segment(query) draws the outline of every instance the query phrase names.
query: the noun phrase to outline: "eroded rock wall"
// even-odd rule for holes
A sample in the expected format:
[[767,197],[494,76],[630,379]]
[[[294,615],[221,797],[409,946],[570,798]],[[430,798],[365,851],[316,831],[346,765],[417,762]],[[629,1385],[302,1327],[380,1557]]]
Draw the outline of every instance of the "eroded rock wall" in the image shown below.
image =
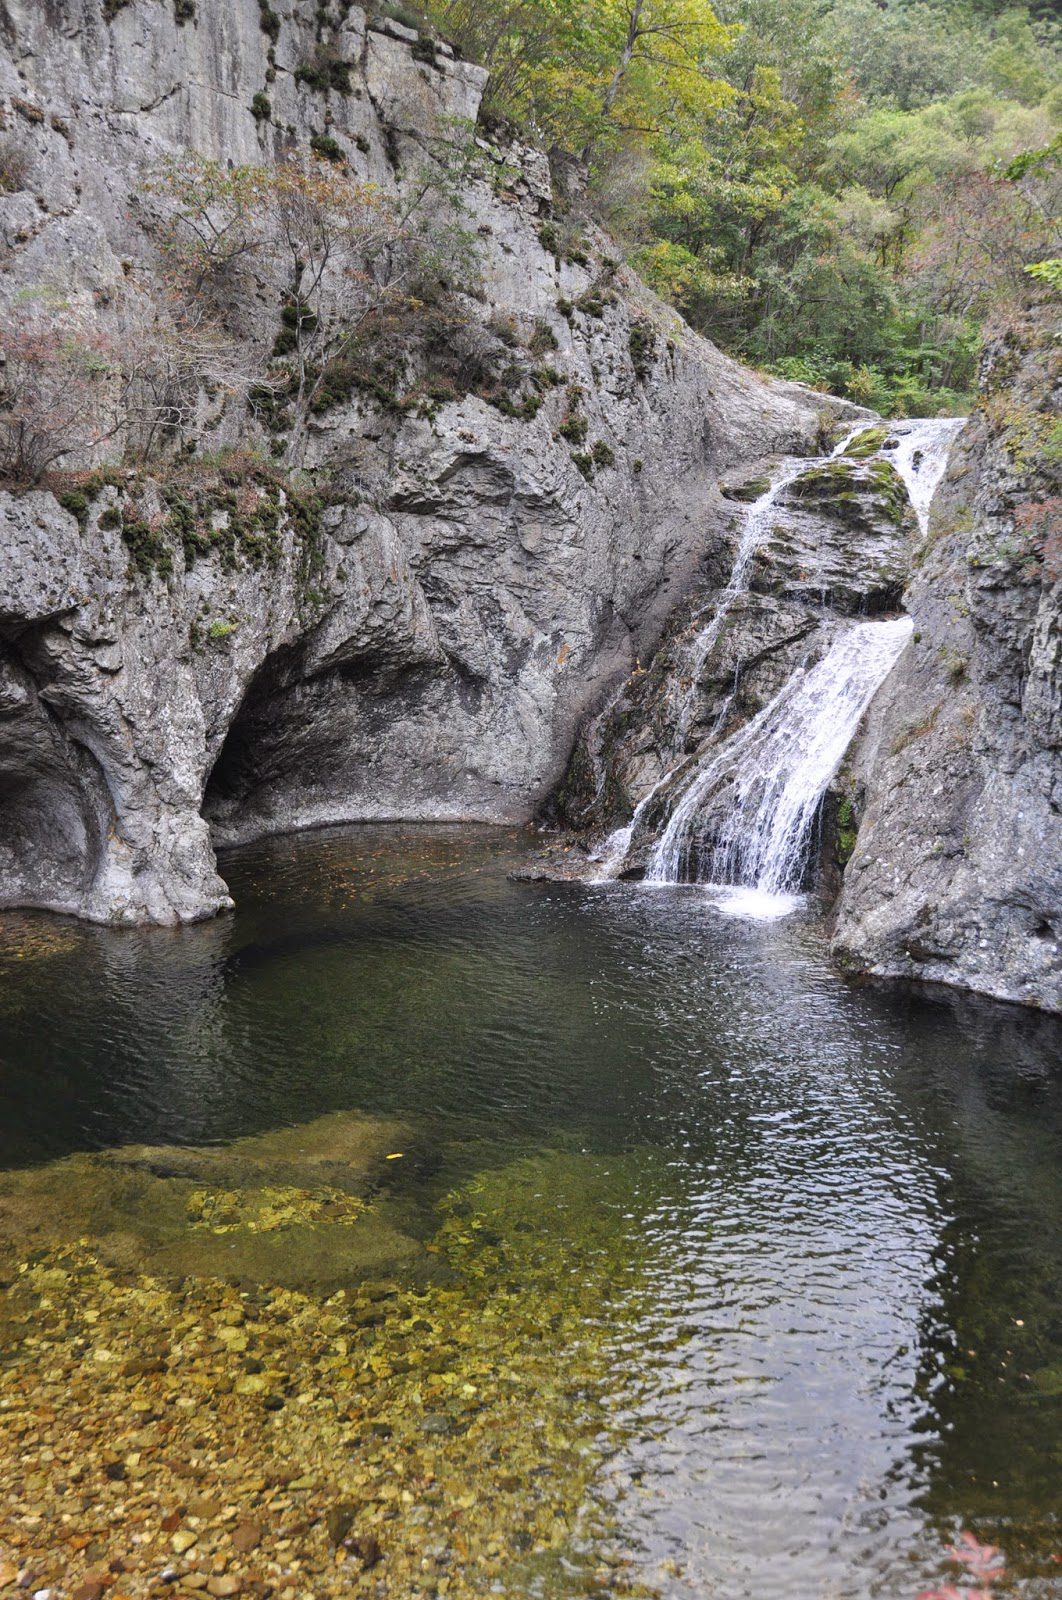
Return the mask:
[[845,873],[834,947],[848,965],[880,976],[920,978],[1053,1009],[1062,1007],[1062,657],[1062,365],[1050,305],[1040,305],[997,337],[988,351],[983,398],[955,447],[949,473],[937,496],[906,602],[916,626],[912,642],[887,686],[857,761],[867,800],[855,850]]
[[[766,707],[798,670],[814,667],[854,616],[874,617],[899,609],[917,523],[901,479],[888,459],[844,457],[774,466],[778,488],[770,494],[771,477],[724,482],[727,542],[703,592],[682,603],[671,618],[661,648],[630,675],[604,709],[583,727],[558,803],[562,820],[593,839],[637,818],[621,867],[625,875],[639,875],[677,800],[700,765]],[[753,547],[745,558],[743,578],[734,586],[735,553],[750,536],[749,517],[755,518]],[[713,822],[706,811],[702,822],[710,834]]]
[[[670,611],[726,537],[719,474],[775,452],[809,452],[820,432],[851,408],[747,373],[687,329],[612,260],[609,242],[588,229],[577,260],[555,255],[551,177],[541,154],[481,142],[462,199],[479,247],[480,286],[464,307],[487,339],[540,337],[556,375],[535,414],[513,416],[473,393],[416,413],[388,409],[360,390],[314,419],[306,453],[313,507],[266,482],[217,483],[217,504],[199,507],[210,538],[190,541],[163,483],[111,473],[69,510],[47,492],[2,495],[0,512],[0,904],[41,904],[103,920],[167,922],[209,915],[228,903],[212,844],[308,824],[365,818],[528,819],[561,777],[579,721],[655,642]],[[335,141],[354,174],[397,192],[476,120],[483,72],[350,5],[326,43],[349,67],[349,92],[297,76],[320,48],[318,7],[284,0],[173,5],[172,0],[3,0],[0,107],[28,165],[23,187],[0,195],[4,302],[41,285],[103,309],[127,278],[159,269],[143,216],[142,174],[163,155],[189,146],[220,161],[266,163],[318,136]],[[214,443],[268,443],[223,416]],[[585,449],[560,434],[577,395]],[[254,314],[278,319],[279,305],[265,302]]]

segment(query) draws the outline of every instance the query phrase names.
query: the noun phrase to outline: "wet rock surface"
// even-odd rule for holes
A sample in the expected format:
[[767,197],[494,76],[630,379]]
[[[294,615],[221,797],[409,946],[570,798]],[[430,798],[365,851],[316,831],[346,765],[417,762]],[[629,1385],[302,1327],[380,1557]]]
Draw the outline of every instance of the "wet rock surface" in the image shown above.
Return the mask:
[[901,478],[887,459],[853,460],[841,458],[808,470],[780,492],[779,510],[766,541],[753,559],[751,587],[789,599],[828,607],[843,615],[871,615],[898,609],[909,569],[910,545],[918,526]]
[[882,976],[922,978],[1054,1010],[1062,1008],[1062,727],[1062,498],[1059,357],[1043,305],[998,337],[988,354],[982,400],[954,450],[951,469],[934,502],[928,535],[917,552],[907,605],[916,626],[913,641],[872,720],[855,765],[866,794],[866,810],[841,894],[834,950],[850,966]]

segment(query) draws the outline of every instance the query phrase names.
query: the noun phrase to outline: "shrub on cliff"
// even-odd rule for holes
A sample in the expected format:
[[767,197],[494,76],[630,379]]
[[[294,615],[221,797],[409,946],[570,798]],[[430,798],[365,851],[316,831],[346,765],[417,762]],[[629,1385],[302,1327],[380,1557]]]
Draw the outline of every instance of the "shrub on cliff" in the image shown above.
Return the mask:
[[[147,187],[163,207],[156,228],[176,294],[190,308],[206,301],[251,350],[258,369],[258,394],[276,398],[269,408],[275,424],[287,435],[285,454],[289,465],[301,464],[310,419],[347,380],[353,355],[374,329],[415,314],[424,283],[451,270],[464,245],[446,175],[428,174],[399,202],[329,160],[297,154],[276,166],[227,169],[196,154],[161,167]],[[255,343],[243,312],[254,287],[244,279],[250,274],[273,286],[278,296],[279,332]]]
[[130,284],[106,307],[92,315],[64,303],[53,304],[45,297],[10,307],[0,326],[0,477],[31,485],[56,466],[85,466],[115,451],[142,462],[153,458],[164,445],[182,439],[208,392],[216,396],[247,392],[254,375],[243,348],[225,335],[206,314],[177,306],[155,288]]
[[114,396],[115,358],[112,344],[101,332],[73,313],[23,308],[18,314],[0,320],[0,475],[19,484],[32,484],[67,457],[81,456],[114,435],[121,423]]

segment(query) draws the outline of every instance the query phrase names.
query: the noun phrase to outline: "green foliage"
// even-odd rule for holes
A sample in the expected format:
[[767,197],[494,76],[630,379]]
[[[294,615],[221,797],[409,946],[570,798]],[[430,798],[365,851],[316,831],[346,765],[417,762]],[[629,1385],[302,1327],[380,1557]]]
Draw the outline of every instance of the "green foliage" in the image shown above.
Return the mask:
[[331,49],[320,46],[311,61],[300,64],[295,70],[294,75],[296,82],[320,93],[326,93],[331,90],[344,94],[351,92],[350,63],[340,57]]
[[273,44],[278,40],[280,31],[280,17],[271,7],[267,0],[258,0],[260,27]]
[[580,444],[586,439],[589,423],[581,409],[583,390],[577,385],[572,385],[568,392],[566,410],[557,434],[571,444]]
[[155,573],[164,580],[170,577],[174,571],[173,552],[162,528],[137,515],[124,519],[122,526],[122,538],[129,552],[131,565],[141,576],[147,577]]
[[599,169],[610,153],[622,148],[634,130],[654,132],[693,123],[709,114],[731,91],[718,75],[716,55],[732,38],[707,0],[642,0],[638,5],[616,0],[470,0],[432,0],[427,9],[432,22],[466,54],[483,61],[491,70],[489,109],[577,152]]
[[1062,259],[1053,259],[1029,264],[1024,270],[1029,276],[1055,290],[1062,291]]
[[657,340],[655,331],[649,322],[637,322],[632,325],[629,336],[629,351],[635,373],[639,380],[644,381],[650,376],[655,361]]
[[83,524],[87,517],[89,509],[89,500],[81,490],[70,490],[58,494],[57,498],[60,505],[77,519],[79,523]]
[[838,864],[842,867],[846,866],[854,851],[858,835],[858,822],[852,800],[846,796],[840,801],[837,812],[835,851]]
[[333,136],[317,133],[311,137],[310,144],[313,151],[316,155],[336,165],[345,166],[345,158],[342,148]]
[[[719,0],[720,21],[702,0],[571,0],[433,0],[427,9],[441,32],[493,69],[488,110],[546,145],[564,147],[589,161],[592,203],[642,275],[696,327],[751,363],[895,414],[962,412],[975,385],[982,324],[995,308],[1019,297],[1030,276],[1050,288],[1057,286],[1062,27],[1044,5],[995,6],[978,0]],[[608,300],[592,291],[557,302],[563,315],[602,315]],[[542,245],[562,260],[564,218],[540,226]],[[660,26],[668,48],[659,50],[641,30]]]

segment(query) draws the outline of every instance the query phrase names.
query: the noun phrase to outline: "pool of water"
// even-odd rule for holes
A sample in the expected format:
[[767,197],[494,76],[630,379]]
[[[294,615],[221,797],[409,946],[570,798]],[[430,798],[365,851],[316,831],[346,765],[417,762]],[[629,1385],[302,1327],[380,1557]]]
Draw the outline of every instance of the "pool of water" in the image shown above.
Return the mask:
[[349,1111],[407,1129],[420,1155],[393,1181],[394,1214],[418,1247],[467,1216],[470,1271],[486,1299],[518,1269],[557,1299],[552,1359],[592,1395],[579,1514],[567,1545],[514,1563],[497,1594],[584,1594],[580,1572],[604,1553],[664,1597],[775,1600],[911,1596],[945,1574],[941,1552],[961,1527],[1000,1542],[1022,1594],[1058,1595],[1062,1544],[1062,1030],[1050,1018],[964,999],[851,986],[829,967],[822,928],[808,915],[746,921],[695,888],[512,883],[506,873],[527,848],[526,836],[497,830],[358,828],[272,840],[230,854],[222,866],[239,908],[232,918],[181,930],[110,931],[36,914],[0,914],[0,1164],[10,1173],[121,1146],[215,1145]]

